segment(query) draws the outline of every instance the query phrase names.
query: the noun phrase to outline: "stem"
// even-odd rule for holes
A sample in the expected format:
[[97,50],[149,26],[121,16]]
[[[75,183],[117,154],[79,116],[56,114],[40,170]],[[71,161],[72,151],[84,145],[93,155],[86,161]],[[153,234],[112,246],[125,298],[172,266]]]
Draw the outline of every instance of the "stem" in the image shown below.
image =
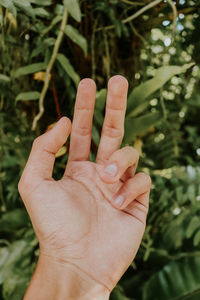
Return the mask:
[[177,15],[178,15],[176,7],[173,1],[171,0],[167,0],[167,1],[171,7],[173,12],[173,28],[172,33],[173,39],[174,39],[176,32],[176,25]]
[[54,99],[55,104],[58,118],[59,119],[61,118],[61,114],[60,109],[59,102],[56,89],[55,82],[52,76],[52,88]]
[[[123,24],[127,23],[131,21],[136,18],[142,14],[146,11],[150,9],[155,6],[161,2],[163,1],[161,0],[156,0],[152,2],[142,8],[132,15],[127,18],[123,20],[122,21]],[[113,25],[109,25],[111,26],[107,26],[103,28],[97,28],[96,31],[101,31],[102,29],[107,30],[113,29],[116,27]]]
[[92,79],[95,80],[96,63],[95,60],[95,34],[97,23],[97,18],[94,23],[94,25],[91,38],[91,55],[92,71]]
[[140,34],[139,33],[130,21],[130,24],[129,24],[134,34],[140,39],[141,39],[141,40],[145,46],[146,44],[147,46],[147,43],[143,36]]
[[108,43],[106,31],[103,30],[103,35],[105,48],[105,52],[107,60],[106,69],[107,80],[109,80],[110,76],[110,58],[109,45]]
[[120,1],[130,5],[135,6],[141,6],[145,4],[141,2],[132,2],[128,0],[122,0]]
[[53,67],[57,55],[63,38],[64,33],[64,29],[66,25],[68,16],[68,12],[66,8],[64,11],[60,29],[59,33],[56,40],[52,54],[52,55],[48,64],[45,75],[45,79],[42,91],[41,92],[40,98],[39,101],[39,112],[35,117],[33,121],[32,128],[32,130],[35,130],[38,122],[42,116],[44,112],[44,100],[49,86],[50,76],[49,76]]

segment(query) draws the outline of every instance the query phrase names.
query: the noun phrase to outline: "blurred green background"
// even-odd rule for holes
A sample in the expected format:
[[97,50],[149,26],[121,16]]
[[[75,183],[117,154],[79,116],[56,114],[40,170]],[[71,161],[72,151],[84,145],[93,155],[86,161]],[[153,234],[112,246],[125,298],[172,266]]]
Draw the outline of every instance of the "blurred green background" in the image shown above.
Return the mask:
[[[97,95],[94,119],[91,160],[95,160],[104,114],[107,81],[112,75],[121,74],[128,78],[129,84],[129,92],[127,112],[125,125],[126,129],[123,145],[132,145],[140,151],[141,156],[139,170],[150,174],[153,182],[146,231],[138,255],[113,292],[111,300],[129,300],[200,299],[200,133],[200,1],[176,0],[157,1],[111,0],[0,0],[0,300],[18,300],[22,299],[39,255],[38,244],[29,219],[17,190],[17,185],[31,148],[32,140],[42,133],[62,115],[72,118],[77,85],[81,78],[92,77],[97,83]],[[63,147],[57,156],[54,174],[55,179],[61,178],[67,159],[68,145]],[[38,119],[39,104],[40,102],[40,115]]]

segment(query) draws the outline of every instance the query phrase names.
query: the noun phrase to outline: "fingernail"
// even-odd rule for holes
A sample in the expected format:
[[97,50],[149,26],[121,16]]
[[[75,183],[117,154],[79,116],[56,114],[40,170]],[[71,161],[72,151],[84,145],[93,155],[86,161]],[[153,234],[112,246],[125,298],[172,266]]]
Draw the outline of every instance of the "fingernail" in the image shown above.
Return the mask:
[[115,176],[117,174],[118,170],[117,165],[114,163],[109,165],[105,168],[105,173],[106,173],[111,176]]
[[114,202],[113,202],[116,207],[120,207],[124,201],[124,196],[123,195],[119,195],[119,196],[116,197],[118,198],[115,198]]

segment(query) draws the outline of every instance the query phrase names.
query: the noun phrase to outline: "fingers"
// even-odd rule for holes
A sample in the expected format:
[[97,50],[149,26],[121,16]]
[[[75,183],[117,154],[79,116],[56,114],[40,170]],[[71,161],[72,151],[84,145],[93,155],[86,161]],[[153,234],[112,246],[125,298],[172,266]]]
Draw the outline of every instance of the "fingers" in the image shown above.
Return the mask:
[[139,154],[137,150],[135,148],[127,146],[114,152],[104,166],[101,165],[98,167],[100,176],[105,183],[112,183],[117,182],[121,177],[125,182],[129,177],[133,177],[135,173],[137,166],[139,158]]
[[43,179],[52,179],[52,173],[55,159],[55,155],[62,146],[66,141],[70,133],[71,129],[71,121],[67,118],[63,116],[56,124],[52,129],[40,136],[34,140],[31,152],[27,163],[22,176],[19,183],[19,191],[23,188],[28,188],[29,185],[37,184],[39,182]]
[[[138,173],[132,178],[131,178],[125,182],[117,193],[113,198],[111,201],[111,203],[114,207],[119,209],[122,210],[129,206],[132,201],[136,199],[142,195],[149,194],[150,190],[151,183],[151,179],[150,176],[144,173]],[[147,206],[147,203],[143,203],[143,204]]]
[[148,212],[149,202],[149,196],[150,192],[149,191],[143,194],[138,197],[127,206],[123,211],[131,215],[145,225],[146,223],[146,217]]
[[70,147],[69,160],[73,161],[76,160],[80,161],[84,160],[88,160],[90,151],[91,140],[92,130],[92,122],[94,109],[96,90],[96,85],[92,79],[87,78],[82,80],[79,84],[76,99],[72,128],[71,136],[70,141]]
[[127,99],[128,83],[126,79],[122,76],[118,75],[111,78],[108,83],[108,90],[106,106],[106,112],[102,130],[101,138],[97,154],[97,160],[96,158],[97,163],[102,162],[109,159],[109,158],[120,146],[123,138],[124,132],[124,120],[126,108]]

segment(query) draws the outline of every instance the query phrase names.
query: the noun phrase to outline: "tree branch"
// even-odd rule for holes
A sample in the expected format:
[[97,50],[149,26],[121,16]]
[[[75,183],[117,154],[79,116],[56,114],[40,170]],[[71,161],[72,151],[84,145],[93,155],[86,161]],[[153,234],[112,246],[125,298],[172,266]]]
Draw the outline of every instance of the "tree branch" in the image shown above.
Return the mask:
[[56,108],[58,119],[58,121],[61,117],[61,113],[60,109],[59,102],[56,89],[55,82],[53,76],[52,77],[52,90],[54,98],[54,100]]
[[[142,14],[146,11],[150,9],[155,6],[161,2],[163,1],[161,0],[156,0],[152,2],[142,8],[132,15],[125,19],[121,21],[124,24],[129,22],[133,20]],[[97,28],[96,31],[100,31],[104,29],[105,30],[109,30],[115,28],[115,26],[113,25],[109,25],[111,26],[107,26],[103,28]]]
[[171,7],[173,12],[173,29],[172,33],[173,37],[174,38],[176,31],[176,25],[177,15],[178,17],[177,9],[173,1],[171,0],[167,0],[167,1]]
[[45,79],[42,91],[41,92],[40,98],[39,101],[39,112],[35,117],[32,124],[32,130],[35,130],[38,122],[42,116],[44,112],[44,100],[49,86],[50,76],[49,76],[53,67],[57,55],[61,44],[64,33],[64,29],[66,25],[68,16],[68,12],[66,8],[64,11],[62,20],[60,30],[57,37],[52,54],[52,55],[48,64],[45,75]]

